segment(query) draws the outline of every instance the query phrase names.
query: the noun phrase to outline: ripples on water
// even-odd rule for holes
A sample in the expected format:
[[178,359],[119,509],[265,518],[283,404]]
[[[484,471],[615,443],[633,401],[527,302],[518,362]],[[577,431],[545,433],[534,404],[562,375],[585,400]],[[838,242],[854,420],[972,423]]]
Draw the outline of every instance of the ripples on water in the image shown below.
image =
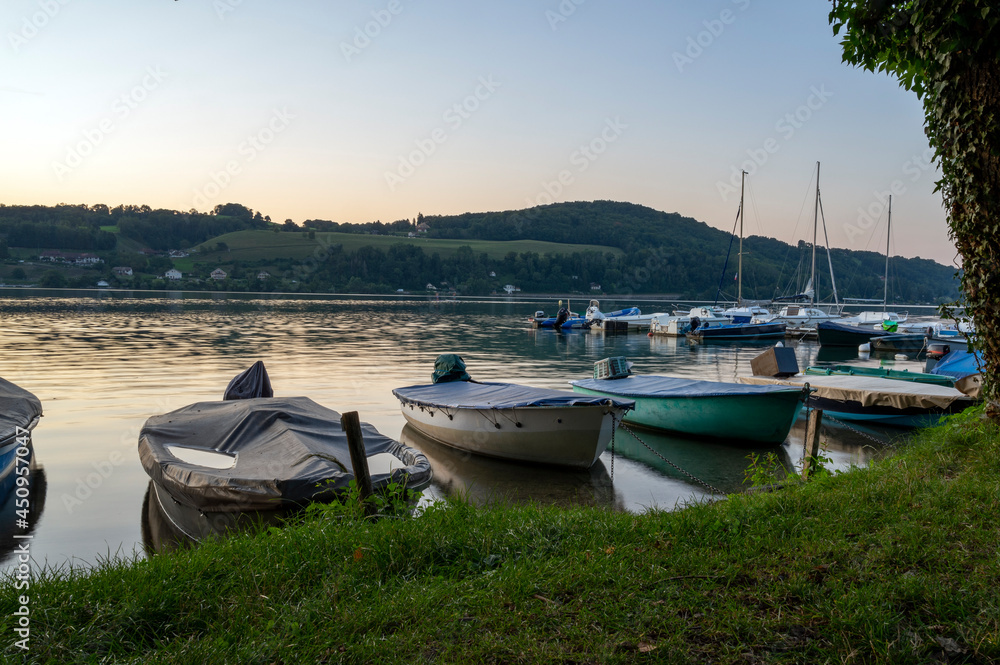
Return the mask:
[[[430,497],[458,491],[477,501],[502,500],[594,505],[638,511],[653,507],[671,509],[678,503],[706,496],[708,492],[645,448],[619,434],[615,460],[608,451],[590,472],[569,472],[520,466],[464,455],[421,439],[407,428],[391,389],[404,385],[429,382],[435,356],[448,352],[461,353],[473,377],[565,389],[569,380],[590,376],[594,360],[617,355],[629,356],[637,372],[726,381],[749,372],[749,361],[766,347],[689,345],[683,340],[583,332],[559,333],[529,329],[525,317],[550,303],[400,301],[221,297],[205,294],[132,295],[107,293],[92,297],[68,298],[19,294],[0,296],[2,314],[0,375],[39,396],[46,414],[32,436],[44,497],[37,499],[32,554],[38,563],[90,565],[103,557],[142,555],[141,515],[148,479],[136,456],[137,435],[146,418],[198,401],[219,399],[230,378],[257,360],[264,360],[277,395],[305,395],[339,412],[354,410],[386,435],[407,440],[424,449],[436,469]],[[642,435],[661,454],[699,478],[725,491],[739,491],[748,462],[746,449],[657,435]],[[864,464],[873,453],[866,440],[847,431],[827,432],[835,465]],[[798,462],[803,434],[801,420],[778,456],[788,469]],[[801,367],[815,360],[816,346],[804,343],[795,346]],[[9,551],[3,536],[11,527],[5,523],[0,533],[0,556]]]

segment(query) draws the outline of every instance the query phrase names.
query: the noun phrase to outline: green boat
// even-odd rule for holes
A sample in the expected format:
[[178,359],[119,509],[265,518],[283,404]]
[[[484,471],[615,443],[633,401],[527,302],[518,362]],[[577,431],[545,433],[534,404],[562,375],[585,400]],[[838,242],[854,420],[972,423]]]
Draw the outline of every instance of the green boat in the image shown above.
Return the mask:
[[571,382],[574,391],[582,394],[624,397],[635,401],[635,408],[623,416],[624,421],[641,427],[721,440],[748,445],[780,445],[786,438],[804,403],[808,390],[801,387],[773,386],[754,386],[659,376],[630,376],[625,378],[596,378]]
[[805,375],[841,375],[874,377],[952,387],[954,386],[954,380],[950,377],[920,372],[911,372],[907,370],[897,370],[879,367],[867,367],[847,365],[834,365],[830,366],[814,366],[806,368]]

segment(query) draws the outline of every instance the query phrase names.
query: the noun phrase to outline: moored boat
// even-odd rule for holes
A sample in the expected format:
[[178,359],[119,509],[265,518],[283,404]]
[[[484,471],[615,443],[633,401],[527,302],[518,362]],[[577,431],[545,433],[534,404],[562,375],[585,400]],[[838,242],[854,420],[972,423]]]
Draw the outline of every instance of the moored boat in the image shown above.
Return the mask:
[[[179,503],[204,511],[238,512],[276,509],[338,499],[355,477],[346,435],[341,425],[341,415],[304,397],[249,397],[212,402],[200,402],[147,420],[140,432],[138,447],[140,460],[148,475]],[[372,425],[360,424],[373,488],[377,491],[394,482],[416,489],[431,482],[430,462],[421,453],[379,433]],[[227,394],[231,392],[243,373],[230,384]]]
[[886,336],[892,333],[882,329],[876,329],[871,325],[846,323],[841,321],[826,321],[817,324],[818,338],[821,346],[836,346],[857,348],[859,345],[869,343],[872,338]]
[[692,328],[687,334],[687,338],[699,341],[734,341],[751,342],[766,341],[783,338],[786,331],[786,325],[782,323],[749,323],[741,324],[702,325],[696,328]]
[[[42,408],[39,399],[28,391],[0,377],[0,480],[8,476],[17,464],[18,448],[28,443],[28,435],[37,424],[42,414]],[[30,457],[22,453],[26,467]]]
[[571,381],[575,392],[628,399],[635,401],[635,408],[624,415],[625,422],[648,428],[696,436],[758,444],[778,445],[783,442],[803,405],[807,392],[802,387],[756,386],[662,376],[639,376]]
[[400,400],[402,412],[408,423],[424,435],[440,443],[472,453],[525,462],[583,468],[592,467],[607,446],[625,411],[633,408],[633,401],[605,397],[585,396],[566,391],[535,388],[516,384],[473,381],[465,371],[464,361],[456,354],[444,354],[437,359],[431,384],[414,385],[393,390],[393,394]]
[[870,341],[872,351],[889,352],[918,352],[925,349],[929,339],[922,333],[905,333],[903,334],[892,334],[874,337]]
[[908,370],[898,370],[881,367],[869,367],[849,365],[834,365],[830,366],[810,366],[805,371],[806,375],[834,375],[865,376],[923,383],[953,387],[955,382],[949,377],[923,372],[912,372]]
[[802,374],[784,378],[775,378],[763,376],[739,377],[738,382],[753,385],[781,385],[802,387],[807,384],[813,391],[809,400],[810,407],[819,409],[839,420],[877,423],[902,427],[920,427],[933,425],[943,416],[959,412],[974,404],[974,400],[957,389],[944,386],[893,380],[888,378],[839,375],[824,376]]

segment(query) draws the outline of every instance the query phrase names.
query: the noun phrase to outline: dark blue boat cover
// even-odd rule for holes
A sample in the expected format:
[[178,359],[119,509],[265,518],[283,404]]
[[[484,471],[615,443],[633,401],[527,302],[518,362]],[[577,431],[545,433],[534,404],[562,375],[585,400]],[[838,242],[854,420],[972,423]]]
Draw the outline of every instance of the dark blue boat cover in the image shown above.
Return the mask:
[[825,321],[817,324],[817,329],[823,330],[839,331],[852,334],[865,335],[870,338],[873,337],[882,337],[892,334],[886,330],[874,329],[870,323],[863,326],[840,323],[835,321]]
[[[403,403],[432,407],[485,409],[502,409],[532,407],[574,406],[600,405],[609,403],[609,397],[586,395],[564,391],[537,388],[515,384],[502,383],[453,382],[441,384],[416,385],[393,390],[393,394]],[[628,409],[634,408],[634,403],[629,400],[610,399],[616,407]]]
[[778,385],[748,385],[724,382],[718,382],[650,375],[641,375],[620,379],[589,379],[572,381],[571,384],[585,389],[605,392],[624,397],[633,398],[661,397],[666,398],[688,398],[747,395],[781,392],[802,392],[802,387]]
[[0,446],[16,440],[17,428],[30,429],[42,414],[42,408],[39,399],[31,393],[10,382],[0,378]]
[[958,379],[981,373],[979,367],[982,362],[982,358],[979,352],[971,353],[964,350],[954,350],[942,357],[932,369],[930,373],[940,375],[949,376]]

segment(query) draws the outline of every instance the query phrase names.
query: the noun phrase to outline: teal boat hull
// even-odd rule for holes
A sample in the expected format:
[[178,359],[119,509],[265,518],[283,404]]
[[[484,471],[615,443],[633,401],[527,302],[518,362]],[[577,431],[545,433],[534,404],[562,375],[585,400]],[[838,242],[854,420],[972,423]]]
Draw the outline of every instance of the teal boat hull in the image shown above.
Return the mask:
[[[627,412],[623,418],[626,423],[649,429],[742,443],[753,446],[766,445],[779,445],[784,442],[803,406],[805,394],[800,389],[763,394],[685,397],[630,397],[635,403],[634,410]],[[612,393],[587,389],[574,385],[574,391],[585,394],[616,396]]]
[[861,367],[846,365],[837,365],[828,367],[818,366],[808,367],[804,373],[808,375],[836,375],[867,376],[950,387],[954,387],[954,381],[951,377],[921,372],[911,372],[907,370],[898,370],[876,367]]

